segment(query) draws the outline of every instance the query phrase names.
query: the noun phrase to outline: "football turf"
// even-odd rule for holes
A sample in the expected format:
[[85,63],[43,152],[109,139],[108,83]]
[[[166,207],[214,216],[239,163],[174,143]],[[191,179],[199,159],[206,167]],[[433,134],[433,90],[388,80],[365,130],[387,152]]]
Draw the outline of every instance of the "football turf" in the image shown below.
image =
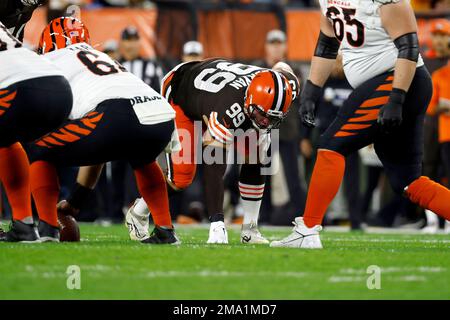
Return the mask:
[[[242,245],[238,242],[239,234],[237,229],[229,230],[230,245],[205,245],[208,230],[204,227],[197,228],[179,227],[177,232],[184,243],[180,246],[155,246],[145,245],[127,240],[127,232],[123,226],[104,227],[81,224],[82,243],[38,244],[12,244],[0,243],[0,299],[450,299],[450,236],[442,235],[425,236],[419,235],[346,233],[324,232],[322,238],[325,249],[315,251]],[[80,266],[81,290],[71,290],[67,288],[67,268],[72,265]],[[371,264],[381,268],[381,289],[367,289],[368,276],[367,269]],[[291,229],[263,229],[263,233],[271,239],[286,235]]]

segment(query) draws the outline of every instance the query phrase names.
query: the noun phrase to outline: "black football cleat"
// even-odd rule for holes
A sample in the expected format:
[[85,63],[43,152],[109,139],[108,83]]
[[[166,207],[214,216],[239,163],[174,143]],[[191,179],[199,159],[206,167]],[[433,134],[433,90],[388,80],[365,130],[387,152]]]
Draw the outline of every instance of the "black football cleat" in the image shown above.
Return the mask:
[[20,221],[12,221],[9,231],[0,234],[0,241],[11,242],[20,242],[27,243],[40,242],[40,238],[36,228],[33,224],[27,224]]
[[141,243],[150,244],[166,244],[177,245],[182,244],[175,233],[174,229],[168,229],[157,226],[155,226],[149,238],[146,239],[141,241]]
[[40,220],[39,222],[38,231],[40,236],[41,242],[59,242],[60,240],[60,231],[59,227],[56,227],[52,226],[44,221]]

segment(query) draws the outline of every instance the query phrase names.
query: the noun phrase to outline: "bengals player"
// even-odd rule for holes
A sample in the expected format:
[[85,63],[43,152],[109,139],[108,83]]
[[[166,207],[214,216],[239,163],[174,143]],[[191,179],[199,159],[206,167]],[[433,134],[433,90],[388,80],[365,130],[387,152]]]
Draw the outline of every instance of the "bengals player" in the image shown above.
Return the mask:
[[312,62],[310,75],[301,97],[300,116],[305,124],[314,126],[315,103],[320,95],[321,89],[334,66],[339,47],[342,51],[345,75],[355,89],[339,112],[337,117],[321,138],[316,162],[310,183],[304,216],[295,219],[293,232],[283,240],[271,242],[272,247],[322,248],[319,234],[323,218],[327,208],[339,189],[344,172],[346,155],[373,143],[377,154],[382,162],[393,189],[398,193],[404,195],[413,202],[450,220],[450,191],[441,185],[421,175],[422,169],[424,116],[432,94],[432,86],[430,76],[419,53],[416,21],[413,10],[407,0],[321,0],[321,30]]
[[[163,174],[155,159],[166,147],[171,151],[171,146],[177,137],[174,122],[175,112],[167,101],[143,82],[105,54],[94,49],[90,44],[89,32],[82,22],[72,17],[62,17],[53,20],[43,31],[39,45],[39,52],[61,69],[68,80],[72,89],[74,98],[73,108],[68,121],[61,127],[49,133],[34,143],[29,150],[31,165],[31,189],[39,215],[53,227],[55,241],[59,238],[56,207],[59,194],[56,166],[84,166],[95,165],[114,160],[127,160],[133,167],[139,190],[149,205],[156,225],[153,234],[142,242],[153,244],[179,244],[171,222],[166,186]],[[144,145],[153,147],[141,149]]]
[[[258,134],[258,141],[266,147],[270,136],[269,131],[277,128],[286,115],[293,100],[298,94],[299,84],[290,67],[283,63],[279,64],[272,70],[236,63],[221,59],[210,59],[203,61],[195,61],[179,65],[166,75],[163,81],[162,93],[176,111],[176,126],[180,133],[181,151],[167,157],[168,167],[166,178],[170,194],[187,188],[193,181],[196,170],[195,154],[200,147],[195,136],[195,122],[199,123],[203,130],[203,146],[213,148],[213,153],[220,153],[222,148],[234,145],[238,131]],[[262,166],[260,162],[243,164],[240,172],[239,187],[245,215],[240,239],[244,243],[269,243],[258,231],[257,224],[261,202],[264,191],[264,176],[261,172]],[[226,159],[219,163],[210,163],[204,166],[204,179],[206,204],[211,223],[208,243],[229,243],[224,221],[223,208],[224,186],[222,181],[227,165]],[[125,216],[131,239],[138,240],[148,237],[148,209],[143,199],[138,199]],[[69,201],[60,205],[60,211],[71,210],[89,190],[78,188]],[[92,172],[81,175],[79,182],[93,180],[85,177],[96,174]]]
[[0,179],[4,185],[9,202],[12,208],[13,221],[8,232],[0,233],[0,241],[15,241],[30,242],[45,240],[49,226],[47,220],[41,220],[39,224],[40,239],[33,222],[31,204],[29,168],[28,158],[21,144],[31,142],[61,125],[70,113],[72,102],[72,92],[67,81],[54,65],[30,50],[23,47],[21,42],[10,33],[4,25],[0,23]]

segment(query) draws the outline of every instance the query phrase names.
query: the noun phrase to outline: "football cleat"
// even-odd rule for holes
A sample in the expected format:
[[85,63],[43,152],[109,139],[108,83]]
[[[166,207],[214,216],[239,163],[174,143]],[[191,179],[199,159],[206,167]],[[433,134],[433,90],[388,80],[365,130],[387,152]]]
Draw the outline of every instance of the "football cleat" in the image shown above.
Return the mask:
[[147,239],[150,237],[149,228],[149,219],[150,213],[148,212],[143,215],[139,215],[133,210],[140,199],[137,199],[134,203],[128,210],[125,217],[125,225],[128,229],[129,235],[131,240],[138,241],[142,241]]
[[44,221],[40,220],[39,223],[38,230],[41,242],[59,242],[60,240],[60,231],[59,227],[56,227],[52,226]]
[[40,242],[39,234],[34,224],[27,224],[20,221],[12,221],[10,229],[8,232],[4,232],[0,237],[0,241],[13,242],[18,242],[29,243]]
[[228,244],[228,238],[227,231],[225,225],[223,221],[217,221],[211,223],[209,233],[209,237],[207,243],[210,244]]
[[292,233],[288,236],[282,240],[276,241],[271,242],[270,247],[285,247],[294,248],[317,249],[322,249],[322,244],[320,238],[319,233],[322,229],[321,225],[317,225],[311,228],[309,228],[305,225],[302,217],[297,217],[293,223],[294,227]]
[[262,236],[258,229],[256,224],[251,223],[249,224],[244,224],[242,225],[241,234],[241,243],[246,244],[269,244],[268,240]]
[[177,236],[174,230],[175,229],[168,229],[157,226],[156,225],[150,236],[147,238],[141,241],[141,243],[148,244],[166,244],[177,245],[181,244],[181,242]]

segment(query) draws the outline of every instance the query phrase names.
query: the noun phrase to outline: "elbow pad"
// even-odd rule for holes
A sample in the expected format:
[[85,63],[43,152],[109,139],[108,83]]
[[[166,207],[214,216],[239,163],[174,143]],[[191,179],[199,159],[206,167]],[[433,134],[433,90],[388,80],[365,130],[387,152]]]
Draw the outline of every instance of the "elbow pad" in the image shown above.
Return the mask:
[[394,40],[394,43],[398,50],[398,58],[407,59],[411,61],[417,62],[419,57],[419,46],[418,37],[416,32],[411,32],[413,33],[408,33],[401,36]]
[[321,31],[317,42],[314,54],[314,56],[320,57],[328,59],[336,59],[340,45],[340,42],[334,37],[329,37],[327,36]]

